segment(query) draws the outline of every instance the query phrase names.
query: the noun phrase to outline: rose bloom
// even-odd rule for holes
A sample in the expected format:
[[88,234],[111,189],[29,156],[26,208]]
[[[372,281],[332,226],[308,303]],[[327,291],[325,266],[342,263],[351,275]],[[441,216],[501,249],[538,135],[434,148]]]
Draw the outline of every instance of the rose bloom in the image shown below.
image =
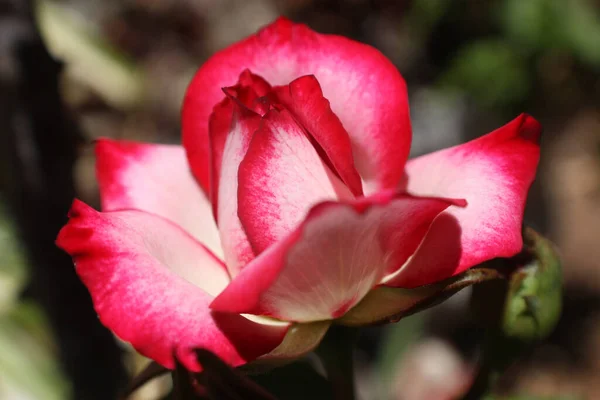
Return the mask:
[[56,243],[73,257],[78,274],[89,290],[101,322],[144,355],[171,369],[176,358],[191,370],[200,370],[192,349],[207,348],[235,367],[256,359],[291,359],[314,349],[332,323],[370,324],[383,315],[370,316],[370,311],[392,314],[401,306],[392,294],[449,278],[489,259],[513,256],[522,249],[521,224],[528,189],[534,178],[539,156],[540,125],[530,116],[522,115],[497,130],[468,143],[409,160],[411,133],[406,85],[396,68],[376,49],[340,36],[319,34],[282,18],[250,37],[215,54],[197,71],[183,102],[183,147],[101,139],[96,144],[96,169],[101,193],[102,213],[75,199],[67,222]]

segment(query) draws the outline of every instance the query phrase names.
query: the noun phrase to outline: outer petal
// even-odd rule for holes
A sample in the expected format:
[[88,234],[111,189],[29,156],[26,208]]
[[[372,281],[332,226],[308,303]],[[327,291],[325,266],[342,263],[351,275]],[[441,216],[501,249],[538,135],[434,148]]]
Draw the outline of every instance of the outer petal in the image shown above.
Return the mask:
[[283,240],[272,246],[251,262],[211,304],[212,310],[269,315],[286,320],[304,322],[330,319],[339,317],[360,301],[371,288],[378,283],[389,265],[402,265],[414,251],[424,236],[432,220],[451,203],[444,200],[382,193],[374,197],[361,199],[350,204],[327,202],[314,207],[300,227]]
[[260,253],[272,244],[288,235],[304,218],[312,206],[322,201],[343,198],[347,199],[353,197],[348,189],[331,171],[322,160],[304,132],[287,110],[278,111],[274,109],[268,112],[262,120],[260,128],[253,137],[245,157],[239,168],[238,213],[241,223],[256,254]]
[[277,88],[278,98],[292,113],[299,122],[310,134],[322,149],[343,182],[347,185],[354,195],[359,196],[363,194],[361,178],[355,167],[350,139],[339,119],[331,110],[329,101],[324,97],[319,83],[313,75],[297,78],[287,86]]
[[238,170],[241,162],[247,151],[252,136],[256,131],[260,123],[260,116],[251,111],[236,105],[233,124],[227,138],[223,152],[223,160],[219,182],[218,209],[219,231],[224,252],[225,261],[232,276],[236,275],[242,267],[254,258],[254,252],[250,245],[246,233],[242,227],[238,214]]
[[196,178],[207,188],[209,178],[208,171],[209,150],[207,128],[208,119],[213,107],[222,97],[220,88],[234,84],[243,69],[249,69],[263,77],[273,85],[284,85],[299,77],[314,74],[322,86],[324,95],[331,103],[331,107],[349,133],[358,170],[369,186],[395,187],[401,178],[403,166],[408,156],[411,134],[408,105],[405,83],[393,64],[374,48],[339,36],[318,34],[303,25],[281,18],[255,35],[217,53],[200,68],[188,89],[183,108],[183,141]]
[[[452,207],[437,218],[419,249],[408,265],[404,266],[395,276],[387,279],[385,284],[392,286],[412,287],[434,282],[459,273],[475,265],[493,258],[513,256],[522,249],[522,237],[521,233],[523,214],[528,190],[534,178],[539,158],[539,140],[541,128],[538,122],[530,116],[523,114],[506,125],[487,135],[462,145],[446,149],[408,161],[406,169],[408,179],[407,188],[410,193],[422,195],[464,197],[468,204],[465,208]],[[452,216],[459,224],[459,232],[449,220]]]
[[126,141],[118,141],[107,139],[101,139],[96,142],[96,169],[100,190],[102,209],[108,211],[135,209],[150,212],[166,218],[180,226],[206,246],[217,255],[223,256],[217,229],[208,200],[191,175],[183,147],[172,145],[159,145]]
[[238,315],[225,315],[213,313],[208,308],[209,301],[228,283],[228,276],[223,264],[192,238],[171,223],[156,216],[138,211],[100,213],[76,200],[70,213],[71,220],[60,232],[56,243],[73,256],[78,274],[91,293],[95,308],[102,322],[124,340],[130,342],[141,353],[169,368],[174,368],[173,353],[189,368],[195,370],[199,368],[191,349],[200,347],[211,350],[232,365],[239,365],[270,351],[281,342],[288,326],[260,325]]

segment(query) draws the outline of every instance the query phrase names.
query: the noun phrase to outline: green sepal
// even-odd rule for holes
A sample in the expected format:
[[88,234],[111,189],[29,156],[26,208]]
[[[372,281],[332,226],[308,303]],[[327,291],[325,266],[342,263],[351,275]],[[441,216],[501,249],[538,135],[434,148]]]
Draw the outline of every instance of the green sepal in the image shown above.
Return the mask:
[[295,323],[291,325],[282,342],[274,349],[268,353],[247,364],[240,367],[239,369],[248,374],[260,374],[270,370],[290,363],[299,359],[314,350],[319,344],[327,332],[331,325],[331,321],[316,321],[308,323]]
[[482,265],[470,269],[457,276],[432,284],[410,289],[402,288],[396,288],[381,286],[369,292],[361,302],[342,317],[336,320],[334,323],[349,326],[361,326],[396,322],[405,317],[438,304],[466,287],[486,281],[504,278],[503,272],[498,269]]

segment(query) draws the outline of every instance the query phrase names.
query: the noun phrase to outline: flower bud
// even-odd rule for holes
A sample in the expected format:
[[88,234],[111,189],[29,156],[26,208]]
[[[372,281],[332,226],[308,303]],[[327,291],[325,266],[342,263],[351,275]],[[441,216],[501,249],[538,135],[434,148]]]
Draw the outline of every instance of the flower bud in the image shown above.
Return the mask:
[[561,263],[553,244],[532,229],[527,228],[524,233],[525,249],[525,255],[531,257],[511,275],[505,302],[502,324],[502,330],[506,336],[524,341],[543,339],[551,333],[559,319],[562,301],[561,274]]

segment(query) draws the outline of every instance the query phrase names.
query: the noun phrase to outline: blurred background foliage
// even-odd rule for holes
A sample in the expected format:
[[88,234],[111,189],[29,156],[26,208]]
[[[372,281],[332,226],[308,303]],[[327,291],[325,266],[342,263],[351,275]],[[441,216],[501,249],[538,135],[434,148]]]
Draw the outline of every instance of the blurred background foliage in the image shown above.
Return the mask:
[[[215,51],[247,35],[282,14],[322,32],[344,35],[376,46],[397,65],[408,83],[413,121],[413,156],[463,142],[492,130],[523,111],[533,114],[545,127],[540,173],[531,193],[525,221],[555,241],[562,252],[565,268],[565,307],[559,327],[549,339],[531,349],[501,380],[499,399],[527,399],[535,397],[509,397],[516,393],[550,399],[600,399],[600,235],[600,0],[242,0],[106,0],[99,2],[80,0],[40,0],[35,3],[35,19],[50,52],[65,63],[59,86],[71,116],[78,124],[83,138],[73,173],[79,198],[97,205],[97,189],[93,171],[92,140],[102,136],[159,142],[179,142],[179,110],[186,86],[197,67]],[[462,392],[471,380],[482,334],[467,313],[468,293],[463,292],[442,305],[387,327],[366,329],[359,343],[357,378],[362,399],[448,399]],[[0,207],[0,399],[62,399],[77,395],[78,377],[63,370],[62,352],[73,340],[55,336],[55,326],[28,295],[30,277],[27,249],[18,242],[18,224],[8,206]],[[146,361],[128,351],[123,362],[130,374],[142,368]],[[149,399],[169,385],[165,379],[144,388],[136,398]],[[91,360],[80,367],[95,379],[107,379]],[[0,82],[11,82],[10,68],[0,62]],[[73,346],[94,346],[95,336],[78,340]],[[12,29],[6,19],[0,19],[0,28]],[[7,193],[6,178],[0,186],[0,196]],[[279,383],[289,380],[282,371]],[[99,382],[117,387],[120,382]],[[6,169],[0,177],[11,176]]]

